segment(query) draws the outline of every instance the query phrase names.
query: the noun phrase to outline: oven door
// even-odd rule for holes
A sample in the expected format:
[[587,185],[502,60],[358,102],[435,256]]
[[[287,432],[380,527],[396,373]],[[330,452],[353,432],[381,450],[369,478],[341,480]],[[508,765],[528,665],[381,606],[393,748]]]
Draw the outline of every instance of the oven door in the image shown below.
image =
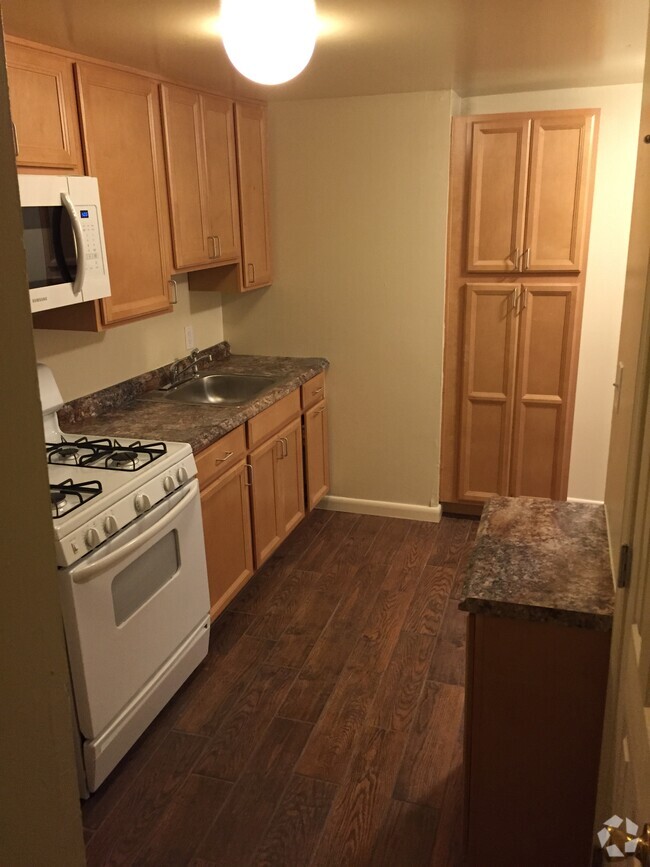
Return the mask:
[[209,597],[198,482],[194,479],[77,564],[60,572],[63,615],[80,730],[87,739],[99,736],[140,693],[144,694],[151,682],[192,633],[196,632],[209,613]]

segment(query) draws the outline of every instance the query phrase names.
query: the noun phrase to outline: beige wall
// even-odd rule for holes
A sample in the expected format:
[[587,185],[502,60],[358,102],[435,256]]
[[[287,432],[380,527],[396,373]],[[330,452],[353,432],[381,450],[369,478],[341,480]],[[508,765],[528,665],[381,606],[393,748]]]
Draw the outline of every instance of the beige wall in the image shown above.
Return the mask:
[[85,863],[76,777],[73,754],[69,680],[60,613],[40,410],[22,242],[22,230],[10,126],[7,88],[0,25],[0,258],[2,262],[3,317],[0,323],[0,355],[2,410],[0,417],[0,469],[5,495],[0,500],[0,769],[0,864],[14,867],[41,865],[76,867]]
[[178,302],[172,312],[118,327],[100,334],[86,334],[78,332],[34,330],[34,341],[37,359],[51,366],[63,397],[66,401],[116,383],[168,363],[186,355],[184,328],[191,324],[194,329],[195,345],[201,348],[223,340],[223,326],[221,310],[221,293],[189,292],[186,274],[176,277],[178,285]]
[[451,95],[448,91],[271,104],[270,109],[270,162],[273,240],[276,278],[272,288],[240,298],[223,297],[224,329],[236,352],[327,356],[332,364],[329,379],[333,495],[423,506],[437,503],[446,221]]
[[602,501],[604,494],[613,398],[612,384],[615,376],[628,247],[642,88],[641,84],[510,94],[463,99],[462,113],[467,114],[590,107],[601,107],[601,118],[580,355],[568,497]]

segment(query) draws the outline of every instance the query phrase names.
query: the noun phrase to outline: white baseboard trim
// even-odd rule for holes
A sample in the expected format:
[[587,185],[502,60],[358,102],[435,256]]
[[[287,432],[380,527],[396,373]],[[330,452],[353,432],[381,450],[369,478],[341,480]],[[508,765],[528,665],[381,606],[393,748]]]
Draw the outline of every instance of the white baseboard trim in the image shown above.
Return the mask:
[[334,511],[416,520],[434,523],[439,523],[442,516],[442,509],[441,505],[433,506],[428,506],[361,499],[327,495],[319,503],[317,508]]
[[576,503],[588,504],[593,505],[602,505],[605,503],[601,500],[594,500],[577,498],[571,497],[567,497],[567,502]]

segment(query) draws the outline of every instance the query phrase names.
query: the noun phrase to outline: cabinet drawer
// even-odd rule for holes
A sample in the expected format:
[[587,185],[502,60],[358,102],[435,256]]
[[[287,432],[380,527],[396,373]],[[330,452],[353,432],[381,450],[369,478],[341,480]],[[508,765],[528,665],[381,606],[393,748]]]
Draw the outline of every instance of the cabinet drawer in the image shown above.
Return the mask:
[[300,413],[300,394],[298,388],[296,390],[247,422],[248,430],[248,444],[251,449],[259,444],[283,427]]
[[307,409],[324,398],[325,394],[325,374],[324,372],[317,375],[301,386],[302,408]]
[[245,454],[246,445],[244,425],[241,425],[213,444],[200,452],[196,457],[198,476],[200,487],[203,488],[226,471],[232,468],[239,459]]

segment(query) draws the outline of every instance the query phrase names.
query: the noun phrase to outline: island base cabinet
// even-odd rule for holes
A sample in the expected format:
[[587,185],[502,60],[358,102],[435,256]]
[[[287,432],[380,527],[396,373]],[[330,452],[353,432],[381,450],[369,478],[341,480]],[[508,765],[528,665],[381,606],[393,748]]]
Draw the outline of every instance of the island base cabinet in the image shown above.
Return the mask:
[[249,489],[249,470],[244,460],[202,491],[201,497],[211,610],[211,620],[215,619],[253,575],[253,563]]
[[305,458],[306,479],[307,511],[310,512],[329,491],[329,460],[327,414],[326,404],[323,400],[321,403],[305,412],[304,421]]
[[252,452],[249,457],[252,479],[252,512],[253,516],[255,564],[258,568],[298,524],[305,515],[303,482],[301,420],[297,419]]
[[556,624],[470,614],[468,622],[465,746],[465,867],[520,867],[524,864],[552,865],[556,867],[587,867],[590,863],[611,633]]

